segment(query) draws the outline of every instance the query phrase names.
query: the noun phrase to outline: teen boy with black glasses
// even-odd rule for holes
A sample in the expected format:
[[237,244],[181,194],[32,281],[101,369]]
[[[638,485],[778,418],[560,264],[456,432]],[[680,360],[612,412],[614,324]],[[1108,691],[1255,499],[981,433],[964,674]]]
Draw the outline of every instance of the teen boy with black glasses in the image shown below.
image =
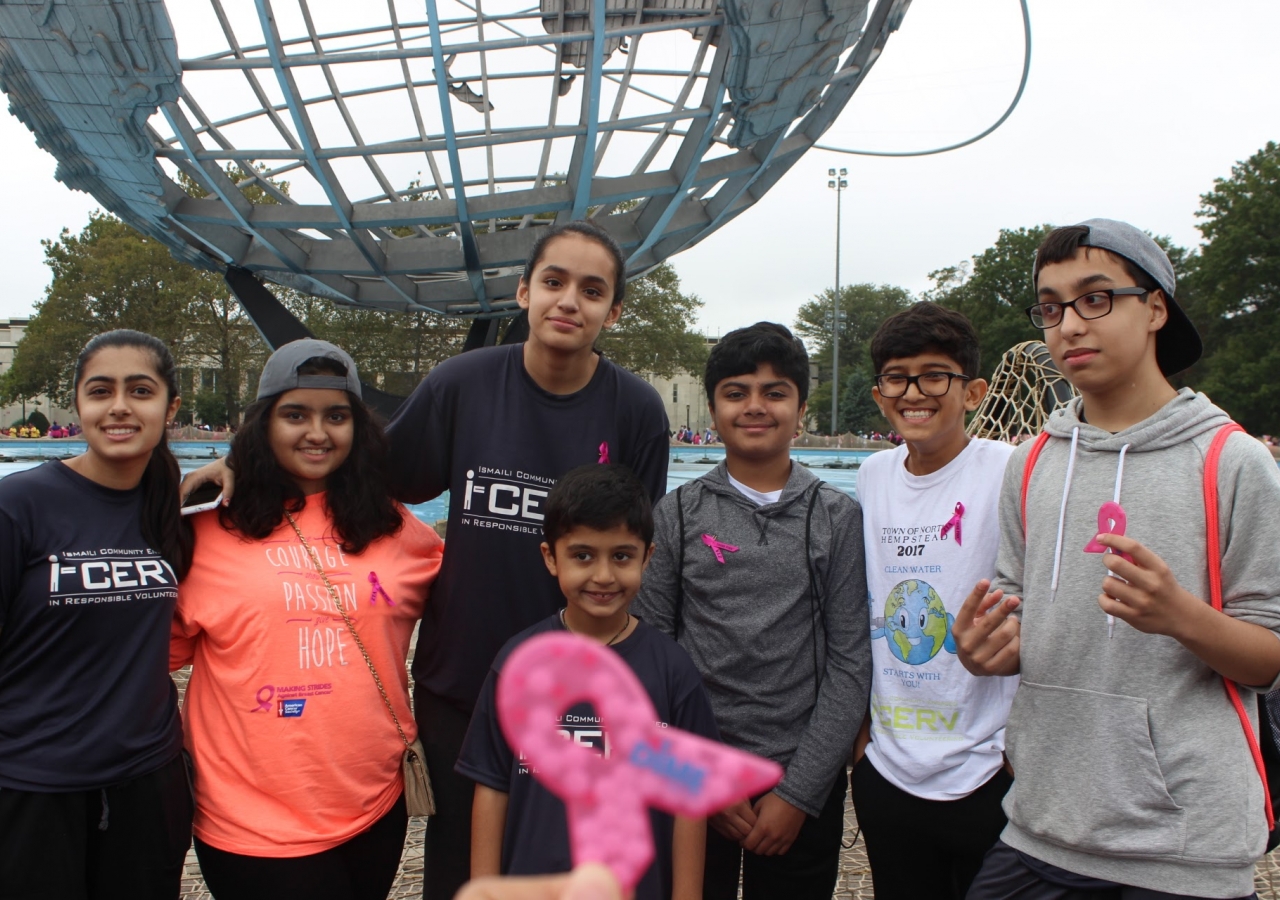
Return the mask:
[[[871,359],[877,373],[873,396],[884,417],[905,440],[901,446],[872,455],[858,472],[858,496],[863,508],[873,654],[871,708],[856,745],[851,791],[866,844],[877,900],[961,900],[1006,822],[1000,803],[1012,779],[1004,767],[1004,727],[1018,678],[975,678],[957,660],[951,625],[973,583],[993,571],[999,539],[999,477],[1014,448],[1005,443],[969,438],[965,431],[965,415],[978,407],[988,387],[979,376],[979,342],[970,321],[958,312],[924,301],[886,319],[871,340]],[[928,863],[919,864],[922,847],[928,847]]]
[[[1218,463],[1216,502],[1206,508],[1203,476],[1214,438],[1231,419],[1201,394],[1174,389],[1167,379],[1199,359],[1202,341],[1174,298],[1175,278],[1169,258],[1149,236],[1125,222],[1097,219],[1050,232],[1038,250],[1034,273],[1038,303],[1029,310],[1056,363],[1082,395],[1049,418],[1047,443],[1019,446],[1006,469],[1001,494],[1001,540],[995,580],[977,584],[952,627],[961,662],[976,675],[1022,675],[1007,725],[1007,754],[1017,777],[1003,804],[1010,821],[973,884],[968,900],[1041,900],[1253,897],[1253,864],[1262,855],[1268,831],[1264,789],[1248,743],[1257,730],[1255,692],[1275,688],[1280,667],[1280,575],[1274,552],[1280,541],[1280,473],[1266,448],[1246,434],[1229,434]],[[1223,613],[1210,606],[1209,524],[1216,513]],[[1245,729],[1224,688],[1224,678],[1240,686]]]

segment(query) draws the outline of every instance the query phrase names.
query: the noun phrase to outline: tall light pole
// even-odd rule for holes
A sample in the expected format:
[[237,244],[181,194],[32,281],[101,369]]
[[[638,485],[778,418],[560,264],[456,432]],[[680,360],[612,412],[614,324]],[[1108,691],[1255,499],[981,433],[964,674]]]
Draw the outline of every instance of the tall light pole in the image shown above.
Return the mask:
[[832,169],[828,170],[828,188],[836,190],[837,198],[835,261],[835,289],[833,297],[833,323],[832,364],[833,374],[831,408],[831,432],[833,436],[838,434],[839,352],[840,322],[840,263],[841,193],[848,185],[846,178],[848,168]]

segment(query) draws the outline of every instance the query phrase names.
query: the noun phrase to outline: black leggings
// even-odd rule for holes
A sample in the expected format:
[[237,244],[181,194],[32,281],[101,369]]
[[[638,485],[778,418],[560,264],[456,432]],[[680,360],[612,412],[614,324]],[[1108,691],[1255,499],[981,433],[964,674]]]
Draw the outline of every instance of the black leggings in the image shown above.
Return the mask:
[[195,847],[206,884],[216,900],[277,900],[288,897],[304,897],[308,900],[384,900],[392,887],[402,854],[407,824],[406,806],[403,794],[393,807],[370,828],[338,846],[317,854],[290,858],[275,858],[240,855],[217,849],[196,838]]

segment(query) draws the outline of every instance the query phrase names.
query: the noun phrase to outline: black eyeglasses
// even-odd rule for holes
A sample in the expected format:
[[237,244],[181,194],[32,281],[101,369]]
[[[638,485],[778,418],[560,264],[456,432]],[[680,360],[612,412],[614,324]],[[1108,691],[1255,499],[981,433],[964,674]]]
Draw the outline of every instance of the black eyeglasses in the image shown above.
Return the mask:
[[904,396],[909,386],[914,383],[923,396],[937,397],[945,395],[949,391],[953,378],[965,381],[971,380],[969,376],[945,371],[940,371],[908,376],[903,374],[881,374],[874,377],[881,396],[887,399],[892,399]]
[[1094,290],[1071,301],[1062,303],[1054,302],[1036,304],[1024,309],[1035,328],[1047,329],[1059,326],[1063,319],[1067,308],[1072,308],[1080,318],[1088,320],[1104,317],[1112,311],[1115,296],[1136,296],[1144,303],[1150,292],[1139,287],[1122,287],[1124,288]]

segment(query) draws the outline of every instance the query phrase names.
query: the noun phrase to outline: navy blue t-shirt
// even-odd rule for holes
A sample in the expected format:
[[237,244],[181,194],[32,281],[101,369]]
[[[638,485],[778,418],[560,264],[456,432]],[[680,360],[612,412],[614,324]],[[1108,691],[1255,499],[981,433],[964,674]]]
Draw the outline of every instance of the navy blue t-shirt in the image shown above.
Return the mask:
[[539,387],[523,366],[523,344],[468,351],[435,367],[397,412],[388,429],[391,444],[388,469],[392,494],[404,503],[421,503],[450,490],[446,553],[424,612],[412,673],[419,688],[470,712],[493,657],[508,639],[562,607],[563,597],[541,559],[543,503],[558,478],[576,466],[605,460],[630,466],[656,500],[664,493],[669,452],[666,414],[659,396],[651,385],[602,357],[590,382],[577,393],[556,396]]
[[[505,645],[494,662],[477,703],[456,768],[460,774],[509,796],[502,855],[502,874],[542,874],[568,871],[572,868],[565,805],[534,778],[506,742],[497,717],[494,700],[497,676],[504,662],[520,643],[540,633],[564,630],[557,613],[521,633]],[[635,672],[652,701],[660,722],[714,740],[720,739],[702,679],[688,655],[675,641],[641,621],[630,636],[612,647]],[[650,810],[656,858],[637,887],[636,900],[665,900],[671,896],[673,819],[670,815]],[[607,736],[590,704],[579,704],[568,710],[557,725],[567,739],[605,751]]]
[[55,792],[103,787],[157,770],[177,756],[183,746],[175,687],[168,672],[170,628],[177,597],[177,580],[171,566],[148,546],[140,531],[142,488],[122,491],[105,488],[56,461],[0,479],[0,788]]

